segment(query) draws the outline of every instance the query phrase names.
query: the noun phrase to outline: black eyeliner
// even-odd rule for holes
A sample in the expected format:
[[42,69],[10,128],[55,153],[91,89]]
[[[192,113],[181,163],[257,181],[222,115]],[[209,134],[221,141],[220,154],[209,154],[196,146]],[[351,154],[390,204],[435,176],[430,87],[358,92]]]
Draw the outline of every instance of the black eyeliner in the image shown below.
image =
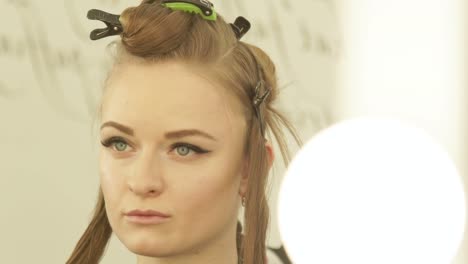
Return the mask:
[[179,143],[175,143],[170,147],[173,149],[177,148],[178,147],[184,146],[189,148],[196,152],[201,154],[206,153],[208,153],[212,151],[208,151],[194,145],[188,143],[182,142],[177,142]]
[[103,141],[101,141],[101,144],[105,147],[109,147],[115,142],[122,142],[128,145],[128,144],[123,138],[119,137],[112,137]]
[[[171,145],[171,149],[174,149],[178,147],[184,146],[189,148],[197,153],[202,154],[212,152],[207,150],[206,150],[191,144],[183,142],[178,142]],[[128,145],[128,144],[125,139],[124,139],[121,137],[115,136],[117,137],[112,137],[103,141],[101,141],[101,144],[105,147],[110,148],[113,143],[118,142],[122,142]]]

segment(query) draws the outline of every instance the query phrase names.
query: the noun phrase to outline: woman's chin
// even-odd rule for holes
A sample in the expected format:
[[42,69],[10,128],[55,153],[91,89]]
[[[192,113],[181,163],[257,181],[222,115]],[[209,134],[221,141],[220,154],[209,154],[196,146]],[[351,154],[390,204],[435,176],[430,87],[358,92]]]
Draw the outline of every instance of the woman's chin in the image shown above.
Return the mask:
[[141,241],[136,241],[132,243],[126,243],[124,244],[128,250],[137,255],[149,257],[153,257],[162,258],[171,256],[177,253],[172,250],[166,245],[162,245],[158,243],[150,243],[140,240]]

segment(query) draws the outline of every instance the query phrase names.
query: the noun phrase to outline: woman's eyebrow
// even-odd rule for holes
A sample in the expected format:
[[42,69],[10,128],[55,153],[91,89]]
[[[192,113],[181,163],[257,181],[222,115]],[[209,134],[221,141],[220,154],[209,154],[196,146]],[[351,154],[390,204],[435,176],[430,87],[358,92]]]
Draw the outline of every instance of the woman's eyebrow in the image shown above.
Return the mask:
[[122,132],[131,136],[135,135],[134,134],[134,132],[132,128],[126,126],[113,121],[110,121],[103,123],[100,128],[101,130],[105,127],[113,127]]
[[217,139],[211,135],[205,132],[195,129],[187,129],[183,130],[173,131],[165,133],[165,138],[169,139],[174,138],[179,138],[189,136],[199,136],[204,137],[210,139],[214,141],[217,141]]
[[[207,138],[212,140],[217,141],[217,139],[211,135],[203,131],[196,129],[183,129],[185,130],[181,130],[166,132],[165,134],[165,138],[168,139],[180,138],[190,136],[199,136]],[[102,124],[100,129],[102,130],[105,127],[113,127],[122,132],[131,136],[134,136],[134,130],[131,128],[122,124],[113,121],[109,121]]]

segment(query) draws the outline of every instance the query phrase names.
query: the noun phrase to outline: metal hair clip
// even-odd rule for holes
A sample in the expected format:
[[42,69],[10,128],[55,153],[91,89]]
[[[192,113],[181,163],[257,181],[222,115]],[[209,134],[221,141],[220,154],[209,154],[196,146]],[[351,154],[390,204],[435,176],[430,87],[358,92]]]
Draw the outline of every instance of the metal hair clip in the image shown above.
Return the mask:
[[251,26],[250,22],[248,20],[241,16],[240,16],[238,17],[237,17],[234,23],[230,23],[231,27],[235,34],[237,39],[240,40],[249,30]]
[[90,9],[87,14],[87,18],[91,20],[99,20],[103,22],[107,25],[107,28],[96,29],[91,32],[90,35],[91,40],[97,40],[105,37],[122,34],[123,28],[119,20],[120,15],[116,15],[112,14],[99,10],[95,9]]
[[261,132],[262,136],[265,136],[265,132],[263,124],[263,116],[261,115],[260,106],[269,95],[271,91],[271,89],[270,88],[266,88],[266,90],[263,95],[259,95],[260,89],[260,87],[264,87],[265,82],[261,79],[257,84],[257,85],[255,89],[255,96],[253,102],[255,113],[258,119],[259,119]]
[[214,5],[210,2],[206,0],[164,0],[160,3],[164,6],[173,10],[179,10],[192,13],[200,14],[204,19],[213,21],[216,20],[217,16],[216,12],[213,9]]

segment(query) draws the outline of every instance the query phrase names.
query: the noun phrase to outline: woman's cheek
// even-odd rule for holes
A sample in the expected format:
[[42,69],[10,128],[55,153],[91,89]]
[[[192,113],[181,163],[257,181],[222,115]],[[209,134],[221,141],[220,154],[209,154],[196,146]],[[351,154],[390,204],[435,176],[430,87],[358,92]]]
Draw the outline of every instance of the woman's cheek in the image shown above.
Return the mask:
[[[186,189],[186,190],[180,193],[181,197],[185,197],[184,201],[188,201],[188,203],[184,203],[187,210],[191,210],[191,215],[200,215],[200,217],[206,216],[217,211],[216,209],[222,203],[223,199],[223,193],[225,189],[221,181],[215,177],[209,177],[205,179],[197,181],[191,184],[190,190]],[[210,176],[217,175],[215,174]]]
[[111,180],[110,178],[111,172],[110,165],[108,159],[105,154],[101,154],[99,164],[99,170],[100,182],[103,189],[107,189],[108,184],[112,181]]
[[120,170],[116,166],[115,162],[111,162],[113,161],[105,155],[100,161],[100,182],[103,193],[107,201],[111,202],[114,198],[119,197],[119,191],[123,183],[120,182],[121,176],[116,173]]

